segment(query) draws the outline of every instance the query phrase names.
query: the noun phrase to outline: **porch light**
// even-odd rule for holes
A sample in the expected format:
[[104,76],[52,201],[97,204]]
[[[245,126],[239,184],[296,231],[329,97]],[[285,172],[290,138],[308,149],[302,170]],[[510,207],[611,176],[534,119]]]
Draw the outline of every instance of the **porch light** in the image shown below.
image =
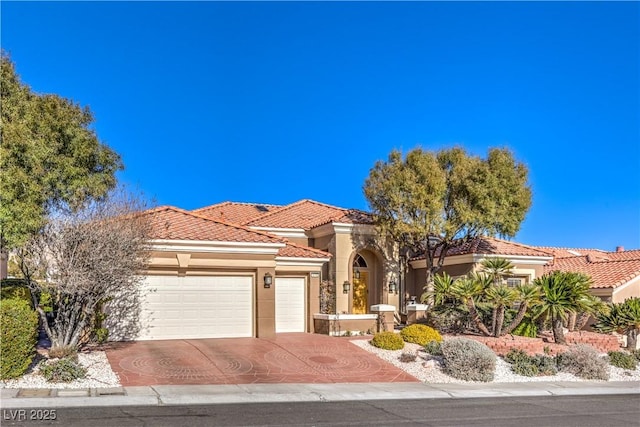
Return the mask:
[[389,282],[389,293],[392,294],[396,294],[397,292],[397,285],[394,279]]
[[272,275],[268,272],[266,273],[265,274],[263,279],[264,281],[264,288],[270,288],[273,280]]
[[360,272],[358,268],[356,268],[355,273],[354,275],[355,279],[359,280],[361,276],[360,277]]
[[350,290],[350,283],[348,281],[344,281],[343,286],[343,292],[344,294],[348,294]]

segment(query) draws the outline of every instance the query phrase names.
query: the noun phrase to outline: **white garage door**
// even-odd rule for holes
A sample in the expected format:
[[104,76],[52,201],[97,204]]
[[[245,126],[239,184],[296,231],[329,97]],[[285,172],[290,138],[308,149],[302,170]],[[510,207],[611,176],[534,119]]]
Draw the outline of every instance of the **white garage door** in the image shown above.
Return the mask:
[[168,277],[162,276],[148,276],[145,284],[147,291],[142,312],[142,331],[138,339],[144,340],[240,337],[253,337],[253,279],[249,276]]
[[305,332],[305,278],[276,278],[275,287],[276,332]]

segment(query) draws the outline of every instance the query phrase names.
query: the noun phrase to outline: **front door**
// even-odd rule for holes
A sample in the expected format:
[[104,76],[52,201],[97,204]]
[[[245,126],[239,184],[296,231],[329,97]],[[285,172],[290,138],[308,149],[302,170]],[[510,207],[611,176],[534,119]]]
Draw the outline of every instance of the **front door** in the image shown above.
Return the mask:
[[366,314],[368,306],[368,273],[360,271],[360,279],[354,278],[353,281],[353,314]]

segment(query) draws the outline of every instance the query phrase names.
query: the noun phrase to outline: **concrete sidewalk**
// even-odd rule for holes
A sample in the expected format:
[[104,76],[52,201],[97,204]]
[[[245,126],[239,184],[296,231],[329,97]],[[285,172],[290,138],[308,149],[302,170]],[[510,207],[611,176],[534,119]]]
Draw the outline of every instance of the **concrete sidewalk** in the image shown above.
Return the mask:
[[389,383],[307,384],[250,384],[228,385],[167,385],[122,387],[105,389],[57,390],[34,390],[2,389],[0,407],[4,409],[29,408],[47,408],[117,406],[159,406],[163,405],[289,402],[319,402],[394,399],[430,399],[530,396],[617,394],[637,394],[640,400],[640,382],[531,382],[527,383],[463,384]]

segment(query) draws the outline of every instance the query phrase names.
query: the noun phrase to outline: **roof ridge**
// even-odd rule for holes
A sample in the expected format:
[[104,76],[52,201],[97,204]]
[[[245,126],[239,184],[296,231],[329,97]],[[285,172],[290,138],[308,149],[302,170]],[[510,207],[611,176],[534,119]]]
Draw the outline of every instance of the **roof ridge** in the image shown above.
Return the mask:
[[212,209],[210,208],[218,207],[226,205],[233,203],[229,201],[223,201],[225,202],[221,202],[214,204],[205,206],[195,209],[191,210],[191,212],[195,212],[207,209]]
[[149,212],[152,213],[161,210],[172,210],[181,214],[205,220],[211,222],[228,226],[245,231],[262,235],[281,242],[286,244],[286,239],[276,235],[259,230],[255,230],[245,226],[215,219],[177,207],[168,205],[160,207]]
[[596,248],[580,248],[566,247],[546,246],[533,246],[536,247],[548,249],[557,249],[569,251],[596,251],[605,253],[609,252],[602,249]]
[[281,206],[281,208],[270,211],[242,223],[242,225],[246,225],[259,220],[269,217],[273,215],[290,209],[294,207],[302,204],[306,202],[312,202],[318,204],[322,204],[309,199],[303,199],[287,205]]

